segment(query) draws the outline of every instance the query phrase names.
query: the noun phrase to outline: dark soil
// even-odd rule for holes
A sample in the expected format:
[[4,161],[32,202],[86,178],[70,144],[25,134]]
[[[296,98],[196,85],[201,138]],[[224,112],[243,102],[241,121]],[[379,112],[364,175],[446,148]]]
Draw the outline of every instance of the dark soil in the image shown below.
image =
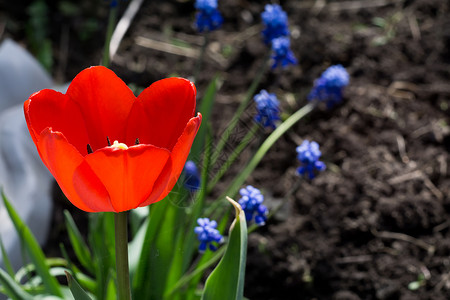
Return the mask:
[[[305,96],[320,73],[331,64],[343,63],[351,75],[351,83],[346,90],[343,103],[331,110],[319,109],[301,121],[285,136],[276,143],[247,182],[262,189],[270,206],[285,200],[287,204],[266,225],[250,235],[245,295],[250,299],[449,299],[450,291],[450,3],[445,0],[339,1],[305,1],[287,0],[280,3],[289,15],[293,51],[300,62],[298,66],[266,75],[259,87],[277,94],[285,112],[290,113],[306,103]],[[146,1],[134,21],[113,62],[112,69],[127,82],[142,86],[172,74],[188,77],[193,75],[195,61],[186,50],[178,55],[156,49],[155,43],[143,47],[143,39],[185,45],[200,49],[202,41],[192,26],[194,13],[193,1]],[[220,135],[256,73],[267,50],[261,41],[260,15],[265,3],[259,1],[227,0],[219,4],[225,20],[223,28],[211,34],[207,58],[197,84],[200,98],[212,76],[219,72],[223,79],[223,84],[218,94],[213,121],[216,135]],[[98,64],[101,57],[101,41],[104,35],[104,24],[98,20],[97,28],[84,40],[80,39],[81,24],[89,18],[106,19],[105,5],[93,12],[85,2],[77,15],[68,17],[61,14],[55,1],[51,6],[52,12],[50,34],[56,56],[53,73],[62,81],[69,80],[85,66]],[[297,166],[295,147],[304,139],[315,140],[320,144],[327,170],[311,181],[301,179],[294,174]],[[5,14],[9,19],[4,34],[28,44],[20,25],[27,19],[19,4],[7,4]],[[251,146],[241,157],[241,163],[248,159],[252,152]],[[417,289],[408,288],[409,284],[424,277]],[[244,120],[250,122],[254,111],[250,108]],[[68,207],[59,202],[57,214],[62,220],[61,206]],[[238,171],[238,167],[225,178],[225,183]],[[65,57],[63,49],[70,49]]]

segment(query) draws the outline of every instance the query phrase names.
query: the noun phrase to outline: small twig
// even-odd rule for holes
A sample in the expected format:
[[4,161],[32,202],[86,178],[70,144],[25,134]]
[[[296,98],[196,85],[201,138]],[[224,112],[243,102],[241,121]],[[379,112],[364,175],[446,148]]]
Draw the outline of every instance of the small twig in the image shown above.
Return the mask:
[[409,100],[414,100],[415,98],[415,94],[418,90],[418,86],[414,84],[409,82],[401,81],[396,81],[389,85],[387,89],[387,93],[391,96],[398,98]]
[[433,228],[433,233],[436,233],[441,231],[449,227],[450,225],[450,221],[448,220],[438,225]]
[[402,135],[397,135],[396,140],[397,138],[397,143],[399,151],[399,153],[403,163],[407,164],[409,161],[409,157],[408,157],[406,152],[405,141]]
[[377,229],[371,229],[372,234],[377,237],[379,238],[392,239],[404,241],[415,245],[427,251],[427,253],[431,255],[434,254],[435,250],[435,246],[424,242],[424,241],[420,240],[408,235],[401,233],[382,231],[381,232],[376,230]]
[[358,1],[350,1],[334,2],[327,5],[326,8],[327,9],[331,11],[336,12],[344,10],[356,10],[372,8],[381,7],[404,2],[404,0],[373,0],[371,1],[362,0]]
[[135,40],[136,44],[143,47],[172,54],[186,57],[191,58],[198,58],[200,52],[198,49],[182,47],[178,46],[172,44],[151,39],[139,36]]
[[448,169],[446,155],[443,154],[438,156],[437,161],[439,162],[440,168],[439,167],[441,176],[445,177],[447,173],[447,167]]
[[350,256],[339,258],[337,258],[335,262],[338,264],[343,264],[362,263],[366,263],[372,261],[373,259],[372,255],[361,255],[357,256]]
[[408,181],[416,179],[421,179],[422,177],[422,173],[420,170],[416,170],[414,171],[409,173],[396,176],[391,178],[387,181],[390,185],[394,185]]
[[417,179],[421,179],[427,188],[441,201],[444,199],[444,195],[421,170],[416,170],[414,171],[409,173],[396,176],[392,178],[387,181],[390,185],[394,185],[407,181]]
[[411,13],[407,15],[408,21],[412,35],[414,40],[417,41],[421,39],[421,34],[420,29],[418,24],[417,19],[414,14],[415,13]]

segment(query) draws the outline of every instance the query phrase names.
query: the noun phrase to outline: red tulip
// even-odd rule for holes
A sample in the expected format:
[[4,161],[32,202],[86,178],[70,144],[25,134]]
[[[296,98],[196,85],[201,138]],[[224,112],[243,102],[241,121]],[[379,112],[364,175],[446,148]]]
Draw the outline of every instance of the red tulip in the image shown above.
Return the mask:
[[195,115],[196,88],[190,81],[180,78],[168,78],[156,82],[146,89],[136,98],[128,87],[109,69],[102,67],[91,67],[78,74],[69,86],[66,94],[47,89],[34,93],[23,105],[28,128],[42,160],[53,175],[66,196],[76,207],[89,212],[111,211],[120,212],[148,205],[163,199],[171,190],[180,176],[195,136],[201,123],[201,114]]

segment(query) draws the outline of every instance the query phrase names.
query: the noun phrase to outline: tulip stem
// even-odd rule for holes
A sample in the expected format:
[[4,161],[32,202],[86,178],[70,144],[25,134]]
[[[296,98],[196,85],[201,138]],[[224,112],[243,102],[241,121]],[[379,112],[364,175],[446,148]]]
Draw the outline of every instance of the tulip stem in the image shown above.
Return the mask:
[[115,242],[116,260],[117,282],[117,300],[131,300],[130,279],[129,273],[128,256],[128,248],[127,215],[127,211],[121,212],[115,214]]

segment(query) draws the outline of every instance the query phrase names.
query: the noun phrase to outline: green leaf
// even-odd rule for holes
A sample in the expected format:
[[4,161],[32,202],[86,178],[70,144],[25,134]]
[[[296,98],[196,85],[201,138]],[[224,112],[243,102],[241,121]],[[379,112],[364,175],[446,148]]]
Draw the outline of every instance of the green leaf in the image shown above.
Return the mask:
[[[180,298],[185,300],[188,295],[182,297],[181,293],[174,293],[194,278],[199,280],[193,284],[196,286],[201,277],[202,273],[199,273],[198,276],[189,276],[183,275],[189,267],[197,271],[200,261],[201,263],[207,253],[205,254],[191,266],[193,256],[197,247],[194,229],[197,225],[197,221],[203,209],[206,196],[206,187],[208,184],[208,178],[210,167],[209,163],[210,159],[212,142],[212,131],[210,126],[208,123],[207,130],[205,149],[203,160],[201,186],[198,192],[195,194],[194,203],[188,210],[188,224],[182,235],[179,234],[177,241],[177,247],[182,248],[182,255],[178,255],[174,257],[168,277],[166,288],[164,295],[164,299],[168,299],[175,300]],[[183,289],[183,293],[186,293],[186,289]]]
[[234,114],[227,127],[221,135],[221,137],[216,146],[214,151],[212,155],[212,164],[215,165],[220,155],[227,143],[240,118],[247,107],[250,101],[253,97],[257,88],[265,73],[269,66],[268,62],[271,56],[271,52],[269,50],[266,55],[261,64],[259,69],[254,77],[252,82],[248,89],[245,97],[240,103]]
[[[144,299],[149,299],[149,295],[145,294],[147,290],[150,289],[149,285],[149,276],[152,256],[155,256],[154,241],[163,219],[165,215],[166,209],[169,204],[166,198],[163,200],[155,203],[150,206],[150,215],[145,232],[144,242],[141,251],[139,254],[139,262],[138,260],[136,271],[133,277],[132,286],[132,292],[135,297],[138,295]],[[136,264],[131,261],[131,269]]]
[[[220,78],[216,75],[213,79],[208,86],[199,108],[199,112],[202,114],[202,124],[208,124],[211,114],[214,103],[215,98],[219,83]],[[190,159],[198,163],[204,150],[204,146],[206,138],[207,130],[208,130],[207,126],[203,125],[199,129],[190,151]]]
[[[183,226],[184,218],[183,209],[174,204],[178,197],[182,197],[183,194],[180,194],[176,191],[170,194],[164,201],[169,202],[159,231],[156,237],[154,245],[151,252],[149,279],[153,284],[150,291],[151,299],[162,299],[167,282],[170,266],[172,261],[180,261],[180,258],[176,256],[182,256],[181,248],[177,248],[176,245],[177,232],[186,228]],[[148,287],[147,292],[149,291]]]
[[2,269],[0,269],[0,282],[4,291],[7,295],[9,297],[14,300],[31,300],[35,299],[31,295],[26,293],[16,281],[12,278]]
[[11,263],[8,255],[4,247],[4,245],[1,238],[0,239],[0,246],[2,255],[3,263],[5,266],[6,270],[11,277],[15,276],[14,275],[14,270]]
[[148,229],[149,218],[147,218],[136,233],[133,239],[129,244],[129,265],[130,279],[133,283],[133,279],[136,272],[139,264],[139,260],[140,256],[142,253],[144,245],[146,233],[147,227]]
[[46,292],[53,295],[62,297],[62,293],[59,285],[56,279],[50,274],[49,269],[46,263],[46,259],[41,248],[33,235],[30,230],[25,223],[21,220],[19,216],[10,203],[2,190],[1,193],[4,204],[7,211],[15,227],[18,234],[28,253],[33,264],[35,265],[38,275],[41,276]]
[[72,293],[72,294],[76,300],[92,300],[89,296],[81,287],[78,283],[70,274],[71,273],[66,272],[66,275],[69,287]]
[[115,247],[114,240],[115,242],[114,229],[114,214],[110,212],[107,213],[95,213],[89,214],[90,219],[89,226],[89,237],[88,237],[90,249],[92,249],[93,257],[92,261],[95,262],[95,276],[97,283],[97,289],[95,292],[96,299],[105,299],[109,282],[109,277],[111,273],[115,273]]
[[60,249],[63,256],[67,263],[68,268],[75,279],[76,281],[80,283],[80,285],[86,289],[90,292],[94,292],[96,289],[96,281],[84,274],[77,268],[72,263],[63,244],[61,242],[60,245]]
[[247,245],[247,228],[245,215],[240,205],[227,196],[227,200],[235,207],[236,214],[236,218],[230,227],[230,231],[228,245],[225,253],[218,265],[212,272],[206,281],[204,289],[201,300],[214,300],[218,299],[237,300],[242,300],[243,298],[244,283],[246,259]]
[[108,282],[107,289],[106,298],[105,296],[104,300],[115,300],[119,297],[117,297],[116,283],[114,279],[111,275],[110,278]]
[[65,222],[69,237],[75,254],[82,265],[88,270],[93,273],[94,271],[94,267],[93,263],[91,259],[91,254],[88,247],[83,238],[71,215],[69,211],[65,210],[64,213],[65,218]]
[[[245,166],[239,174],[234,178],[232,183],[228,187],[224,193],[218,199],[224,199],[226,195],[230,195],[233,197],[236,195],[240,188],[248,177],[253,171],[268,151],[275,143],[278,139],[282,136],[295,124],[306,115],[314,109],[315,105],[314,103],[308,103],[293,114],[281,124],[269,135],[256,152],[250,161]],[[222,201],[216,201],[215,205],[211,205],[207,214],[216,209],[222,204]]]

